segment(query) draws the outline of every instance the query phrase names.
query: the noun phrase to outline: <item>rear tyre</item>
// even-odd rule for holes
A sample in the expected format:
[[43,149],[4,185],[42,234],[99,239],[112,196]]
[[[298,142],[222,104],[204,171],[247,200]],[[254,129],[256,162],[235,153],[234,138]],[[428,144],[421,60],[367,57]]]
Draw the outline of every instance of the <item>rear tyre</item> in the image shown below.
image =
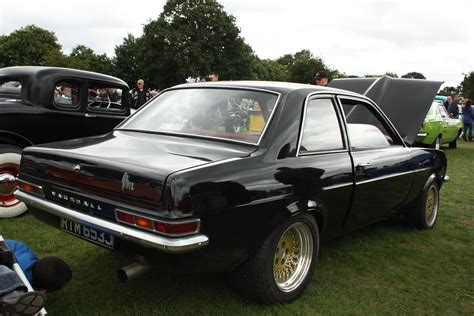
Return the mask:
[[415,202],[414,207],[407,214],[407,219],[409,224],[419,229],[429,229],[433,228],[436,222],[438,216],[439,206],[439,187],[436,181],[434,180],[430,182],[420,195]]
[[22,149],[18,147],[9,145],[0,145],[0,218],[5,218],[14,217],[24,213],[27,209],[26,205],[15,198],[13,194],[16,188],[16,177],[18,176]]
[[449,142],[449,148],[456,149],[458,146],[458,137],[457,137],[451,142]]
[[291,302],[300,296],[311,280],[317,262],[319,247],[319,231],[315,217],[308,213],[303,213],[288,219],[271,232],[259,249],[231,274],[229,279],[230,283],[241,295],[258,302],[267,304],[284,303]]

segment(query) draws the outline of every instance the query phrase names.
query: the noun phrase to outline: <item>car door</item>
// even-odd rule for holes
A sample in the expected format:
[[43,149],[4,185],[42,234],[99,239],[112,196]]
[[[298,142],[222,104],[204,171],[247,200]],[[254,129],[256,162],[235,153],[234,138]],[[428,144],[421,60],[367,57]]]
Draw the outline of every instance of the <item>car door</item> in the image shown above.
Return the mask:
[[449,142],[455,139],[458,135],[459,129],[458,125],[459,123],[459,119],[455,118],[451,118],[448,113],[444,106],[438,106],[438,111],[439,115],[443,121],[443,129],[442,133],[444,142]]
[[393,128],[373,105],[368,101],[352,97],[346,97],[340,96],[339,100],[346,122],[350,151],[353,160],[355,188],[350,212],[347,217],[345,227],[350,230],[388,217],[402,205],[410,189],[413,177],[410,150],[404,144]]
[[118,86],[114,84],[96,81],[86,81],[86,92],[84,97],[87,101],[85,103],[84,110],[86,121],[85,127],[89,135],[97,135],[104,134],[109,132],[130,114],[130,109],[128,105],[128,90],[122,86]]
[[344,133],[341,113],[337,107],[334,96],[328,95],[311,95],[305,105],[299,141],[299,148],[296,160],[280,177],[289,179],[293,178],[295,194],[300,196],[300,201],[306,202],[308,207],[318,207],[325,211],[327,239],[343,231],[343,220],[349,208],[353,190],[352,163]]

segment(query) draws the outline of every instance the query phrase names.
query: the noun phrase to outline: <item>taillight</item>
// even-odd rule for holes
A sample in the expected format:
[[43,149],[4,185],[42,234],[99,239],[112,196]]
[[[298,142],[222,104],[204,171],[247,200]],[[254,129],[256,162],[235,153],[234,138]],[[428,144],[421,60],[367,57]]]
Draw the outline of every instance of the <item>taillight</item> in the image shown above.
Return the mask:
[[194,222],[181,223],[173,224],[169,223],[155,222],[155,230],[161,233],[172,235],[180,235],[187,234],[195,232],[197,232],[199,228],[199,222],[194,221]]
[[25,181],[20,179],[17,179],[17,186],[23,191],[37,195],[42,196],[40,197],[45,197],[44,192],[42,186],[36,185]]
[[141,217],[135,216],[135,223],[137,226],[151,230],[153,230],[153,221],[149,219]]
[[134,219],[133,215],[119,211],[116,211],[116,217],[118,221],[130,224],[134,224]]
[[198,219],[181,220],[171,221],[160,220],[136,215],[126,212],[122,210],[116,210],[115,213],[117,222],[120,222],[149,230],[165,235],[177,237],[177,236],[181,236],[193,234],[199,232],[200,224],[200,220]]

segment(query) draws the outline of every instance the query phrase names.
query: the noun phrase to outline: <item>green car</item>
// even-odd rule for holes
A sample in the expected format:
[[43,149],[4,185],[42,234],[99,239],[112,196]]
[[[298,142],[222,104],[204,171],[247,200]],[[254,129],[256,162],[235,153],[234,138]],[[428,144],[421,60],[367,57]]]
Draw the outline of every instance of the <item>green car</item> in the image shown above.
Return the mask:
[[441,101],[436,100],[432,103],[431,107],[417,136],[416,142],[438,149],[441,144],[449,143],[449,148],[457,148],[457,144],[458,138],[462,131],[463,125],[462,121],[458,118],[451,118]]

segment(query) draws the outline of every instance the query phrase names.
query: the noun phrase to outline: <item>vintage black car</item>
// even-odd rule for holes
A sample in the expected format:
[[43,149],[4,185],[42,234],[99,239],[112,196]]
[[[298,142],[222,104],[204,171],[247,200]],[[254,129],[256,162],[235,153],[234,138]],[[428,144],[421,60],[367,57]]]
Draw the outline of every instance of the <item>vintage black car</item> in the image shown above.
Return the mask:
[[128,99],[128,87],[125,82],[117,78],[101,74],[64,68],[44,67],[27,67],[10,67],[0,69],[0,123],[2,127],[0,131],[0,217],[9,217],[18,215],[26,210],[26,206],[14,198],[15,178],[18,174],[21,150],[25,147],[43,143],[102,134],[109,132],[120,122],[131,113],[127,105]]
[[[318,258],[320,240],[332,238],[378,221],[402,215],[417,228],[428,229],[435,225],[439,206],[439,191],[445,177],[447,163],[445,154],[439,150],[408,147],[407,142],[415,137],[424,114],[410,126],[402,124],[403,138],[388,118],[370,98],[350,91],[309,85],[269,82],[220,82],[182,85],[166,90],[107,135],[85,138],[26,148],[23,153],[16,197],[27,204],[35,216],[72,234],[109,248],[123,248],[183,271],[211,271],[229,272],[231,282],[242,294],[264,303],[290,302],[300,295],[311,280]],[[406,98],[406,103],[424,101],[428,106],[441,83],[409,81],[420,93]],[[368,82],[367,92],[389,95],[393,89],[403,88],[407,81],[389,81],[388,84]],[[231,117],[235,129],[226,132],[225,123]],[[415,135],[405,135],[407,130],[414,130]]]

